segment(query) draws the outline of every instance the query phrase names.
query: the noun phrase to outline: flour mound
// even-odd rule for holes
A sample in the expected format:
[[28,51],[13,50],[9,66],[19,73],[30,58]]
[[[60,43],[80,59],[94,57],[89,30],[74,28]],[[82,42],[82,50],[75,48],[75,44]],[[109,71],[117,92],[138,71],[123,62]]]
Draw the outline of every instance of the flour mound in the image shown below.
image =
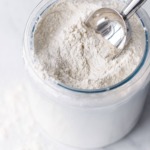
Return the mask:
[[35,46],[34,54],[39,63],[35,63],[35,67],[38,71],[38,72],[44,80],[52,79],[59,82],[71,87],[83,89],[97,89],[107,87],[115,84],[123,80],[131,74],[136,68],[139,64],[144,52],[145,34],[141,23],[137,16],[133,16],[130,21],[132,29],[132,39],[129,44],[122,53],[118,57],[118,50],[102,38],[100,34],[96,34],[92,29],[87,28],[84,22],[91,12],[103,7],[109,7],[114,8],[118,10],[118,8],[122,9],[124,5],[120,2],[114,1],[107,2],[103,0],[90,0],[86,1],[74,0],[66,1],[68,0],[60,0],[59,2],[45,12],[37,26],[34,36],[34,48]]

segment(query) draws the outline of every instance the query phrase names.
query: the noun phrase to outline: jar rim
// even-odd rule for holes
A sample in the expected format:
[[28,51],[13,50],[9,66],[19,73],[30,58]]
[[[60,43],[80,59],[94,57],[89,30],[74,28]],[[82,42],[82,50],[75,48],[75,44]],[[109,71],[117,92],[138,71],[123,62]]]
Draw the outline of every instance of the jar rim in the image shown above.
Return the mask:
[[[148,56],[149,50],[149,34],[147,30],[145,30],[145,51],[140,63],[133,73],[128,76],[127,78],[116,84],[105,88],[95,89],[91,90],[85,89],[79,89],[70,87],[62,83],[54,82],[56,81],[49,82],[51,81],[45,81],[39,76],[38,75],[35,70],[31,61],[31,58],[29,54],[29,43],[31,44],[30,47],[33,44],[30,40],[32,37],[29,36],[30,31],[33,33],[35,29],[36,24],[38,23],[37,20],[41,18],[39,17],[52,5],[59,0],[52,0],[48,5],[48,1],[43,7],[42,5],[42,9],[40,13],[39,12],[39,8],[35,9],[30,17],[29,22],[28,20],[27,26],[25,31],[24,44],[25,49],[24,50],[24,55],[27,59],[28,62],[30,59],[30,63],[29,65],[32,69],[38,78],[39,79],[47,85],[50,86],[52,83],[53,82],[53,85],[58,85],[56,86],[61,87],[68,90],[69,91],[80,93],[90,94],[95,93],[102,93],[110,91],[117,90],[119,87],[127,85],[141,70],[145,64]],[[145,29],[147,28],[144,22],[140,16],[140,11],[141,11],[140,9],[137,13],[138,18],[140,19],[142,24]],[[33,18],[34,20],[34,26],[33,23]],[[37,13],[38,13],[40,14],[38,16]],[[37,16],[36,20],[35,17],[35,16]],[[31,26],[33,27],[31,30]],[[28,56],[28,57],[25,56],[29,55]],[[32,35],[31,33],[30,35]]]

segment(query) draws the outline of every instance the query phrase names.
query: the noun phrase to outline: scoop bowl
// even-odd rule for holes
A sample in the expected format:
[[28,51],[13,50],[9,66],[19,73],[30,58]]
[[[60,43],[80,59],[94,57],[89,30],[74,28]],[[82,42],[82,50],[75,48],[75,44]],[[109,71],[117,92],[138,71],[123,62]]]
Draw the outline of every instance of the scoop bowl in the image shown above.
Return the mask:
[[130,17],[148,0],[131,0],[123,10],[121,13],[116,10],[109,8],[102,8],[98,10],[97,10],[89,16],[89,17],[85,22],[86,26],[91,28],[95,30],[96,33],[101,34],[102,37],[107,40],[115,47],[120,50],[120,52],[124,49],[127,44],[128,46],[129,40],[130,42],[132,32],[131,27],[129,21]]

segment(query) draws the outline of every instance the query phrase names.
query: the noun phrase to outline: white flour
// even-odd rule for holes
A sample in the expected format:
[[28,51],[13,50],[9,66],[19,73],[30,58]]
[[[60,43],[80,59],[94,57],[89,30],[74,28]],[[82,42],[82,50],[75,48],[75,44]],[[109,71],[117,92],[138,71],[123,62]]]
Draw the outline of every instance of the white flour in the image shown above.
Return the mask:
[[113,85],[121,81],[131,74],[136,68],[139,64],[143,55],[145,43],[145,35],[140,21],[136,16],[132,17],[131,21],[132,29],[132,39],[130,43],[119,57],[115,58],[114,57],[117,53],[117,49],[114,48],[105,41],[103,39],[100,35],[95,33],[94,31],[87,28],[84,23],[85,20],[91,12],[105,6],[110,7],[121,10],[123,5],[118,2],[114,1],[96,0],[69,0],[60,0],[60,2],[45,12],[40,21],[36,29],[34,37],[35,57],[39,63],[36,63],[35,66],[41,76],[46,80],[51,78],[57,81],[65,84],[72,87],[83,89],[96,89],[105,87]]
[[55,150],[73,150],[75,149],[71,149],[52,141],[52,140],[47,137],[47,135],[41,128],[37,123],[32,115],[29,104],[30,99],[38,99],[37,95],[32,93],[34,93],[34,92],[30,87],[30,85],[22,83],[21,84],[8,88],[1,93],[0,91],[0,95],[1,100],[0,103],[0,149],[3,150]]

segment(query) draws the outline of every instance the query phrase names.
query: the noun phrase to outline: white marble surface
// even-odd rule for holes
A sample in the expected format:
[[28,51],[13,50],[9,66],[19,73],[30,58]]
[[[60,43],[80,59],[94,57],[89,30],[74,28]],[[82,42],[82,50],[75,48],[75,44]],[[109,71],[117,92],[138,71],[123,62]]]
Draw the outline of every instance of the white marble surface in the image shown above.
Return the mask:
[[[55,144],[48,140],[46,136],[40,131],[30,114],[30,110],[26,101],[27,97],[23,85],[25,85],[27,79],[26,78],[24,66],[22,58],[22,52],[23,34],[26,23],[29,16],[34,7],[35,7],[40,0],[12,0],[14,1],[6,0],[0,0],[0,56],[0,150],[58,150],[62,150],[62,147]],[[125,138],[117,143],[102,149],[105,150],[150,150],[150,100],[149,95],[141,119],[135,129]],[[150,0],[144,5],[150,16]],[[70,150],[66,148],[65,148],[65,150]]]

